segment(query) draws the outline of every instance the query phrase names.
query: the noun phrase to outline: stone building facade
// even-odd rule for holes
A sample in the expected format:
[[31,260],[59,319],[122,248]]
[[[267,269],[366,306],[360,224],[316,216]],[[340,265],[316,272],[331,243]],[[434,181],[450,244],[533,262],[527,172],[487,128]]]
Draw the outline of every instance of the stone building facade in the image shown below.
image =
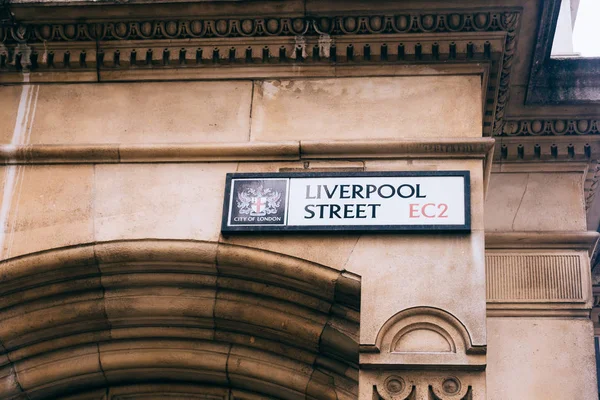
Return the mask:
[[[600,143],[598,60],[558,60],[549,58],[560,0],[503,0],[316,1],[312,0],[161,1],[15,0],[0,3],[0,336],[0,399],[408,399],[495,400],[534,399],[598,399],[593,326],[599,324],[594,300],[597,229],[600,221],[599,171]],[[470,171],[471,232],[355,232],[222,235],[220,226],[227,172],[284,172],[454,171]]]

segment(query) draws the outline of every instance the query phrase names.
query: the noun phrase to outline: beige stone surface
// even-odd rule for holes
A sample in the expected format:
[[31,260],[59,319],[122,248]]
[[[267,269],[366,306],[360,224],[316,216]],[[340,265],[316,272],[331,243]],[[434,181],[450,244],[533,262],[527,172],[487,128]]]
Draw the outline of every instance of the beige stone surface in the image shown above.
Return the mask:
[[0,207],[7,213],[1,218],[6,221],[2,238],[2,259],[46,249],[93,241],[92,199],[93,195],[93,165],[57,165],[55,166],[12,166],[3,168],[5,184],[2,191],[4,201],[8,203],[8,207]]
[[489,191],[486,198],[485,209],[485,226],[488,231],[497,231],[514,230],[513,226],[517,211],[521,203],[529,176],[529,173],[514,173],[510,174],[492,173],[490,179]]
[[350,255],[361,234],[330,235],[300,234],[287,234],[283,235],[230,235],[226,237],[221,237],[220,242],[229,243],[251,247],[289,255],[324,265],[336,269],[340,270],[344,269]]
[[485,326],[485,288],[483,214],[483,169],[481,160],[366,160],[365,171],[421,170],[471,170],[471,202],[472,234],[457,234],[365,235],[361,236],[344,268],[361,276],[361,344],[373,343],[381,327],[394,314],[411,307],[434,307],[448,312],[464,324],[471,337],[472,345],[486,345]]
[[584,199],[583,178],[581,173],[558,173],[542,172],[540,173],[493,173],[490,180],[490,184],[485,206],[485,226],[487,231],[566,231],[570,230],[579,231],[586,230],[586,221]]
[[527,318],[488,318],[488,353],[487,380],[489,400],[524,399],[598,399],[597,391],[592,322],[590,320]]
[[216,241],[219,236],[226,173],[235,171],[237,163],[215,163],[211,164],[152,164],[96,165],[95,232],[96,240],[100,241],[120,239],[159,238],[210,240]]
[[359,239],[347,263],[345,268],[362,276],[361,285],[361,316],[360,339],[362,344],[375,343],[375,338],[382,325],[395,314],[407,308],[422,306],[434,307],[447,311],[463,323],[470,335],[474,345],[485,345],[485,314],[486,310],[485,295],[484,236],[482,231],[474,231],[470,234],[421,234],[401,235],[387,234],[363,236]]
[[20,99],[23,88],[22,86],[0,86],[0,143],[10,143],[12,139],[19,106]]
[[248,141],[252,82],[248,81],[222,81],[216,82],[119,83],[75,85],[53,85],[41,86],[38,98],[35,117],[31,134],[31,143],[57,144],[90,143],[159,143]]
[[257,81],[254,88],[251,141],[302,139],[364,139],[368,137],[389,139],[435,137],[481,137],[481,85],[480,76],[435,76],[326,79],[275,80]]
[[360,171],[364,170],[365,161],[359,160],[354,160],[350,161],[344,160],[297,160],[299,161],[281,162],[240,162],[236,172],[245,173],[272,172],[337,172]]
[[[4,194],[6,180],[8,176],[7,175],[8,171],[11,167],[10,166],[0,165],[0,194]],[[2,207],[3,202],[1,199],[0,202],[0,210]]]

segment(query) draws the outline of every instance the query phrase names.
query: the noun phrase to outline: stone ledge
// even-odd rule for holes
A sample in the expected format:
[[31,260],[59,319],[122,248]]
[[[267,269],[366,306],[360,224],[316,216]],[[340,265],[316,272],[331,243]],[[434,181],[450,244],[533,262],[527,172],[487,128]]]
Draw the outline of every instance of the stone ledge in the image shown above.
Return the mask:
[[125,145],[121,144],[49,145],[0,145],[0,164],[12,165],[29,164],[67,164],[189,162],[272,161],[329,158],[346,158],[435,159],[489,159],[494,145],[494,138],[478,138],[476,139],[433,139],[404,141],[400,140],[340,141],[296,141],[274,142],[199,143],[179,144],[153,144]]
[[591,254],[600,235],[598,232],[590,231],[565,231],[543,232],[523,232],[486,232],[485,238],[486,246],[486,250],[493,249],[552,249],[585,250]]
[[487,307],[487,318],[507,318],[511,317],[524,318],[566,318],[570,319],[575,318],[581,318],[586,319],[590,318],[590,308],[580,309],[572,308],[550,309],[545,309],[540,307],[536,308],[520,308],[516,307],[512,304],[500,305],[502,304],[495,304]]

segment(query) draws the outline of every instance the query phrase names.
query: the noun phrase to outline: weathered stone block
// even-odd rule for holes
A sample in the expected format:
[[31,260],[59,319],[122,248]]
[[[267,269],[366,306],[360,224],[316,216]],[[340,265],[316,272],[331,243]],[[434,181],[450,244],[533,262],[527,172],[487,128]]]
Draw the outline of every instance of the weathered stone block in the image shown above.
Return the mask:
[[399,139],[434,137],[481,137],[481,82],[478,76],[413,76],[403,77],[257,81],[255,85],[252,112],[252,129],[251,140],[327,139],[340,140],[374,138]]

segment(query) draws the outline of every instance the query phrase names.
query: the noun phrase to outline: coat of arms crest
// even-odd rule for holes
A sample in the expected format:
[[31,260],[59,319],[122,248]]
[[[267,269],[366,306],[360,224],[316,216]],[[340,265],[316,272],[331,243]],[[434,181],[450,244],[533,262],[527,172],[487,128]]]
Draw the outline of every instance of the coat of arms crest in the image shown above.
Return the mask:
[[280,193],[269,188],[265,188],[261,185],[256,188],[249,187],[238,193],[237,204],[239,214],[248,214],[251,216],[263,216],[276,213],[281,204],[281,195]]

